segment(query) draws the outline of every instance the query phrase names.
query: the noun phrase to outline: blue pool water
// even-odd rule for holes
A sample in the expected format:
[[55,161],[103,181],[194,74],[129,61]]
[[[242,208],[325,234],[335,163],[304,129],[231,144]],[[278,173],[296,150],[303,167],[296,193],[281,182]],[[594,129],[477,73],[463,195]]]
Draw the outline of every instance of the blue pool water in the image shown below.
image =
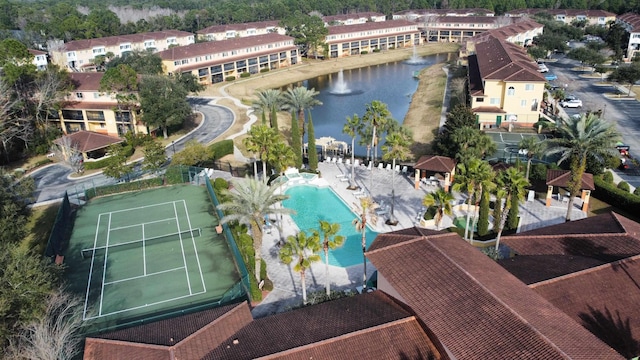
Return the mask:
[[[329,251],[329,264],[336,266],[345,267],[362,264],[361,233],[357,232],[351,222],[356,216],[330,188],[320,188],[313,186],[300,185],[289,188],[285,193],[291,197],[283,202],[283,206],[296,211],[292,218],[300,229],[310,234],[312,230],[318,230],[320,219],[332,223],[339,223],[341,227],[339,234],[345,236],[346,240],[342,247]],[[366,242],[368,248],[378,234],[367,228],[366,233]],[[324,262],[324,252],[321,253]]]

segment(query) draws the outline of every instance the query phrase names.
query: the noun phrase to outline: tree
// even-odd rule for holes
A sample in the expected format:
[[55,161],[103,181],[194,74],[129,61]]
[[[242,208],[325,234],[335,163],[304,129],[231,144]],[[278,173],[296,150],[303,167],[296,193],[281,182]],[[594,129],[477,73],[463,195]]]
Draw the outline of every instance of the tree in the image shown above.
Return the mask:
[[450,139],[455,143],[458,148],[457,152],[455,156],[460,162],[465,162],[473,158],[483,159],[487,154],[491,154],[495,153],[497,146],[490,136],[475,127],[461,127],[453,131]]
[[208,147],[194,139],[186,143],[183,150],[176,153],[172,155],[171,161],[171,165],[198,166],[211,159],[214,155]]
[[445,156],[455,158],[459,151],[460,147],[452,138],[454,133],[457,129],[466,127],[471,128],[476,128],[478,127],[475,115],[472,110],[463,104],[459,104],[452,109],[447,115],[445,124],[434,140],[434,149],[436,154]]
[[[340,230],[340,224],[336,223],[330,223],[326,221],[320,220],[320,229],[319,229],[322,234],[322,248],[324,252],[325,258],[325,281],[326,295],[330,296],[329,262],[328,256],[329,252],[329,249],[333,250],[343,245],[346,239],[344,236],[338,234]],[[319,234],[315,236],[319,236]]]
[[305,126],[305,119],[304,110],[311,110],[314,106],[318,106],[322,105],[322,102],[314,98],[320,93],[313,88],[309,90],[305,87],[294,87],[296,88],[289,89],[284,94],[284,106],[285,108],[297,113],[298,124],[299,130],[301,130],[300,144],[304,144]]
[[307,15],[297,10],[294,14],[287,17],[280,22],[280,26],[284,27],[287,35],[293,37],[295,44],[302,48],[302,54],[307,56],[309,52],[315,56],[317,56],[317,49],[323,44],[325,39],[328,34],[328,29],[325,27],[324,22],[319,16],[313,16]]
[[383,158],[384,161],[392,160],[392,193],[391,210],[389,220],[389,224],[395,224],[397,221],[394,216],[395,198],[395,174],[396,160],[405,161],[410,159],[412,155],[409,148],[412,142],[412,137],[408,129],[402,127],[397,131],[390,133],[386,136],[385,143],[382,148],[384,153]]
[[513,193],[511,195],[511,205],[508,212],[507,217],[506,226],[508,230],[516,230],[518,226],[519,222],[519,198],[517,194]]
[[30,106],[36,121],[36,128],[42,131],[45,139],[47,135],[49,124],[49,117],[53,111],[57,111],[58,106],[64,101],[65,95],[72,90],[73,86],[68,72],[60,69],[56,66],[50,63],[45,70],[37,73],[33,85],[33,92],[30,98]]
[[487,189],[483,189],[480,200],[479,208],[478,212],[477,231],[479,236],[486,236],[489,232],[489,224],[490,202],[490,191]]
[[378,138],[387,131],[388,127],[392,122],[396,122],[392,117],[390,112],[388,109],[386,104],[377,100],[375,100],[365,106],[365,113],[362,119],[363,123],[367,124],[370,131],[371,129],[371,146],[373,150],[373,154],[372,158],[375,164],[377,152]]
[[364,124],[356,113],[351,117],[347,117],[346,122],[342,130],[343,133],[351,137],[351,174],[349,180],[349,189],[356,189],[355,182],[355,139],[357,135],[361,132]]
[[523,175],[521,171],[514,167],[513,167],[501,172],[498,177],[498,187],[503,189],[505,196],[506,202],[500,216],[500,220],[497,231],[496,243],[495,250],[499,251],[500,238],[507,218],[507,215],[512,206],[518,206],[517,202],[514,203],[514,200],[524,199],[526,187],[530,184],[528,181]]
[[2,80],[12,87],[21,88],[35,76],[36,68],[32,61],[34,57],[25,45],[16,39],[9,38],[0,41],[0,68],[2,68]]
[[308,236],[303,230],[294,236],[291,235],[287,237],[287,241],[280,250],[279,255],[281,262],[288,265],[294,262],[294,270],[300,274],[303,297],[303,304],[307,303],[305,274],[310,265],[321,260],[320,256],[314,253],[320,251],[321,246],[317,232],[310,236]]
[[569,198],[566,221],[570,221],[574,198],[581,189],[582,177],[585,172],[588,156],[592,156],[596,159],[602,161],[603,156],[615,151],[615,144],[620,137],[613,124],[606,121],[593,114],[585,114],[578,118],[573,117],[558,119],[556,130],[558,137],[546,140],[547,144],[547,155],[560,154],[559,164],[568,160],[571,176],[568,184]]
[[164,146],[160,142],[153,140],[148,140],[144,145],[143,152],[144,150],[144,156],[143,165],[144,169],[157,173],[160,169],[167,161],[166,150]]
[[277,130],[278,129],[277,120],[277,112],[280,108],[284,102],[282,91],[275,89],[269,89],[265,90],[261,90],[256,93],[257,99],[252,102],[252,108],[262,114],[269,113],[269,122],[271,127]]
[[164,76],[145,76],[140,85],[140,107],[143,114],[142,121],[148,126],[162,129],[164,139],[168,138],[168,126],[181,125],[188,117],[192,115],[192,110],[186,99],[187,91],[176,81]]
[[613,59],[618,62],[622,61],[628,41],[629,33],[625,29],[621,23],[615,22],[610,24],[609,25],[608,30],[604,38],[605,41],[614,52]]
[[110,159],[107,166],[103,170],[104,175],[119,180],[126,176],[126,181],[129,182],[129,175],[133,170],[133,164],[127,163],[130,154],[127,152],[131,149],[125,146],[120,143],[109,145],[108,150],[108,154],[110,155]]
[[0,244],[11,244],[22,238],[26,235],[26,227],[31,211],[29,205],[33,199],[33,192],[35,189],[33,178],[28,177],[18,180],[15,176],[0,169]]
[[280,134],[277,141],[269,146],[269,150],[267,154],[267,160],[277,173],[281,173],[289,166],[295,166],[296,162],[296,156],[293,151],[291,147],[287,145]]
[[136,50],[123,54],[123,56],[113,59],[106,64],[108,69],[122,65],[130,67],[137,73],[143,75],[159,75],[163,73],[162,60],[151,48],[146,50]]
[[244,139],[243,143],[246,146],[247,150],[257,154],[262,161],[263,175],[263,182],[266,183],[268,178],[267,173],[267,168],[266,164],[268,151],[270,145],[276,142],[279,137],[275,130],[265,125],[253,125],[248,133],[248,137]]
[[205,86],[198,81],[198,78],[191,73],[180,73],[175,75],[176,81],[189,93],[197,93],[204,90]]
[[368,222],[375,226],[377,223],[377,217],[376,210],[378,206],[371,197],[361,197],[356,205],[358,209],[358,217],[352,220],[352,224],[355,226],[356,230],[361,232],[362,249],[363,255],[363,293],[367,286],[366,281],[367,281],[366,260],[365,252],[366,250],[366,227]]
[[295,155],[295,167],[299,169],[302,168],[303,161],[302,160],[302,147],[300,131],[299,127],[299,123],[296,118],[295,111],[291,110],[291,147]]
[[273,214],[289,214],[293,212],[289,209],[275,206],[290,196],[274,193],[279,188],[276,186],[270,186],[262,182],[255,179],[248,178],[241,181],[233,181],[234,186],[233,190],[223,190],[223,195],[230,200],[218,205],[218,209],[225,212],[224,216],[221,220],[221,224],[236,221],[249,225],[251,230],[255,255],[255,276],[258,283],[260,282],[261,257],[263,234],[263,226],[266,216]]
[[426,194],[423,199],[422,204],[427,207],[436,207],[436,212],[434,218],[436,229],[439,230],[440,224],[445,214],[446,215],[451,215],[453,210],[452,209],[452,205],[451,203],[454,199],[453,195],[443,189],[439,188],[434,192]]
[[[472,158],[465,163],[458,164],[458,170],[453,189],[456,191],[462,191],[467,194],[467,206],[466,223],[464,237],[465,240],[472,239],[473,229],[469,230],[471,215],[473,212],[475,218],[476,209],[483,187],[487,187],[489,182],[494,176],[491,168],[489,164],[476,158]],[[469,232],[471,232],[471,236],[468,236]]]
[[537,156],[538,156],[544,152],[545,144],[546,143],[539,141],[538,137],[531,136],[523,138],[519,143],[518,148],[526,155],[527,159],[526,179],[528,180],[529,178],[531,162]]
[[531,46],[527,48],[527,53],[536,60],[542,59],[546,58],[547,54],[547,50],[543,49],[542,47],[536,46]]
[[56,159],[66,164],[76,173],[80,173],[83,169],[83,158],[82,154],[79,150],[77,144],[72,141],[70,137],[65,135],[61,137],[59,141],[52,148],[53,152],[55,155]]
[[311,112],[309,112],[308,138],[308,142],[307,151],[309,168],[313,171],[317,171],[318,163],[318,156],[316,148],[315,135],[315,131],[313,125],[312,119]]
[[615,69],[609,74],[608,79],[611,81],[618,82],[629,86],[629,91],[627,96],[630,96],[631,91],[636,82],[640,80],[640,64],[636,63],[632,63],[631,65],[625,66],[621,66]]

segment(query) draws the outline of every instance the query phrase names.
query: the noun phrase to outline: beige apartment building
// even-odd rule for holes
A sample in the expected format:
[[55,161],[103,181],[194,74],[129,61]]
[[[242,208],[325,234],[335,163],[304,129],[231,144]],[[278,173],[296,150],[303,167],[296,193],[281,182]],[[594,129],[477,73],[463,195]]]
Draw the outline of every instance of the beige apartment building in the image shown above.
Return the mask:
[[162,51],[174,46],[184,46],[195,42],[194,35],[188,32],[173,30],[167,30],[165,31],[151,32],[136,34],[106,37],[102,38],[79,40],[72,41],[65,43],[51,43],[49,47],[50,61],[62,68],[72,72],[87,71],[95,71],[95,58],[98,56],[111,56],[118,57],[122,56],[128,52],[149,50],[154,52],[158,51]]
[[50,121],[57,123],[65,134],[69,134],[79,131],[89,131],[112,136],[123,136],[126,132],[148,133],[148,128],[137,120],[137,114],[135,109],[118,109],[118,103],[113,95],[107,94],[99,91],[100,83],[104,73],[96,72],[79,73],[70,73],[71,80],[76,87],[68,96],[62,109],[49,115]]
[[39,50],[33,49],[28,49],[28,50],[34,57],[32,63],[36,66],[37,70],[45,70],[48,64],[47,53],[47,52]]
[[361,24],[337,26],[332,26],[328,28],[329,32],[325,41],[329,50],[329,57],[336,58],[354,55],[358,55],[364,52],[368,52],[381,51],[389,49],[414,46],[422,44],[422,39],[417,24],[406,20],[391,20],[382,22],[369,22]]
[[528,18],[517,18],[516,22],[506,26],[480,33],[464,41],[459,53],[459,63],[466,64],[466,61],[469,54],[473,54],[476,52],[475,45],[476,43],[480,43],[491,37],[497,38],[512,43],[523,46],[529,45],[535,37],[541,35],[544,29],[544,26]]
[[626,13],[617,17],[617,22],[623,26],[625,30],[629,33],[629,39],[625,55],[625,61],[630,61],[639,53],[640,49],[640,15],[633,13]]
[[570,24],[575,21],[586,21],[588,25],[594,25],[605,26],[610,21],[616,21],[616,14],[602,10],[565,9],[551,9],[529,8],[527,9],[519,9],[506,12],[505,15],[511,17],[520,17],[531,16],[540,13],[546,13],[552,16],[556,20],[566,24]]
[[270,33],[277,33],[283,35],[285,34],[285,29],[279,26],[279,21],[266,21],[235,24],[216,25],[205,28],[196,32],[199,40],[208,41],[220,41],[240,37],[244,37],[269,34]]
[[395,20],[406,20],[420,22],[430,17],[449,16],[457,16],[461,17],[476,16],[495,16],[494,12],[488,9],[480,8],[468,8],[466,9],[422,9],[406,10],[394,13],[392,17]]
[[358,13],[348,14],[343,14],[328,16],[323,16],[322,19],[326,26],[346,25],[350,25],[363,24],[369,22],[381,22],[386,21],[386,17],[384,14],[376,12],[362,12]]
[[180,47],[175,47],[158,53],[162,60],[165,74],[191,73],[198,78],[200,83],[205,84],[217,83],[227,80],[231,77],[236,78],[240,77],[243,73],[256,74],[262,71],[266,71],[298,64],[301,60],[298,48],[294,43],[294,38],[275,33],[236,38],[226,40],[198,43]]

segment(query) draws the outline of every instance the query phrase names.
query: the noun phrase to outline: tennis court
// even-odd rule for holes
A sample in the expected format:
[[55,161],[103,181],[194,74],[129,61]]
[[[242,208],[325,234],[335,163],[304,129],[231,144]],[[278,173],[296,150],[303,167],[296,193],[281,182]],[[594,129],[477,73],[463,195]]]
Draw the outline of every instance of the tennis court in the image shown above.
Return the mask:
[[202,306],[241,294],[240,277],[225,237],[214,230],[218,222],[205,187],[181,185],[94,199],[78,210],[70,241],[70,246],[66,260],[72,270],[70,277],[77,292],[83,294],[84,302],[83,319],[100,324],[99,328],[109,328],[115,325],[155,317],[161,314]]
[[[492,156],[488,156],[487,160],[492,161],[496,160],[508,163],[514,163],[519,158],[524,161],[526,161],[526,155],[522,154],[519,154],[519,143],[524,139],[528,137],[536,137],[540,142],[545,140],[550,137],[544,134],[528,133],[502,132],[491,132],[485,131],[485,133],[491,137],[497,146],[497,150]],[[543,156],[542,161],[547,161]]]

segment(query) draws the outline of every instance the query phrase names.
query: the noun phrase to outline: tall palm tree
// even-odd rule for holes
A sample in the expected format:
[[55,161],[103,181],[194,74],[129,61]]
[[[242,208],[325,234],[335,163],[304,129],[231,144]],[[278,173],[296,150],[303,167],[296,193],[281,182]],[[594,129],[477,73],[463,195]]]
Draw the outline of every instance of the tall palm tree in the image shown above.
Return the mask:
[[501,172],[498,177],[498,186],[504,190],[505,198],[505,204],[501,215],[497,233],[495,250],[498,251],[501,236],[507,217],[507,215],[512,206],[519,206],[513,203],[513,199],[521,200],[525,198],[526,188],[529,184],[529,181],[524,177],[521,171],[514,167],[512,167]]
[[465,241],[469,239],[468,235],[474,197],[478,180],[477,175],[483,165],[480,165],[484,162],[476,158],[472,158],[465,163],[457,164],[458,170],[453,189],[455,191],[462,191],[468,196],[467,201],[466,223],[464,237]]
[[375,162],[377,154],[377,148],[379,135],[378,134],[386,131],[386,126],[393,119],[389,110],[388,109],[386,104],[378,100],[375,100],[366,105],[365,113],[363,117],[363,122],[368,123],[371,130],[371,147],[373,150],[372,160]]
[[278,89],[267,89],[265,90],[261,90],[256,92],[257,99],[253,101],[252,108],[262,113],[264,118],[266,113],[270,114],[269,115],[270,127],[277,129],[277,119],[273,116],[277,116],[277,112],[281,107],[283,103],[283,98],[282,91]]
[[349,189],[355,189],[355,150],[354,152],[355,145],[355,141],[356,137],[361,130],[364,125],[362,121],[358,115],[355,114],[351,117],[347,117],[346,122],[342,130],[343,133],[349,135],[351,138],[351,175],[349,179]]
[[453,210],[451,202],[454,200],[454,196],[448,192],[443,189],[439,188],[435,192],[426,194],[423,199],[422,204],[428,208],[429,207],[434,206],[436,209],[436,213],[434,217],[436,228],[438,230],[444,215],[451,215]]
[[518,146],[520,150],[524,151],[527,158],[527,163],[526,176],[525,174],[526,179],[529,179],[531,162],[537,156],[543,153],[546,144],[540,141],[537,137],[529,136],[521,140]]
[[247,150],[258,154],[262,162],[263,174],[263,182],[267,182],[268,177],[266,171],[266,164],[269,147],[277,141],[279,137],[275,129],[271,128],[266,125],[254,125],[248,132],[248,137],[243,140],[245,147],[246,145]]
[[271,144],[268,149],[266,158],[268,162],[277,172],[281,174],[288,166],[294,166],[296,159],[295,153],[291,147],[287,145],[281,135],[280,135],[275,143]]
[[277,186],[269,186],[262,182],[252,178],[248,178],[238,181],[233,181],[234,186],[233,190],[223,190],[223,196],[230,200],[217,206],[218,209],[227,213],[221,220],[221,224],[227,223],[231,221],[236,221],[250,225],[255,253],[255,274],[257,282],[260,282],[261,255],[263,234],[263,226],[266,216],[273,214],[290,214],[294,211],[290,209],[275,206],[289,197],[288,195],[276,194]]
[[568,184],[569,198],[566,221],[571,221],[571,214],[573,207],[574,198],[580,190],[582,177],[586,170],[587,157],[591,156],[597,160],[603,161],[603,155],[615,153],[615,145],[620,136],[613,124],[608,122],[594,114],[585,114],[578,118],[571,117],[567,119],[563,118],[558,120],[556,130],[558,137],[546,140],[547,146],[546,154],[561,154],[558,164],[568,160],[571,172],[571,176]]
[[279,255],[281,262],[288,265],[294,262],[294,270],[300,274],[303,299],[303,304],[307,304],[305,273],[312,263],[317,262],[321,260],[320,256],[315,253],[320,251],[321,246],[319,238],[316,233],[308,236],[303,230],[294,236],[292,235],[288,236],[287,241],[280,250]]
[[320,93],[314,89],[308,89],[304,87],[295,87],[286,91],[283,96],[284,102],[284,107],[297,113],[297,117],[301,135],[301,144],[304,144],[305,126],[304,128],[305,120],[305,116],[304,111],[312,109],[313,107],[322,105],[322,102],[314,98]]
[[385,143],[382,148],[384,153],[383,158],[384,161],[392,160],[392,194],[391,209],[389,223],[393,224],[397,223],[394,216],[395,196],[395,178],[396,170],[395,172],[396,160],[405,161],[409,159],[412,155],[412,154],[409,148],[412,142],[412,137],[408,129],[401,127],[397,131],[390,133],[386,136]]
[[326,221],[320,220],[320,231],[322,234],[323,239],[322,244],[322,248],[324,252],[325,260],[325,281],[326,295],[330,296],[329,262],[328,255],[329,249],[334,249],[343,245],[345,241],[345,237],[337,234],[340,230],[340,224],[336,223],[330,223]]
[[486,191],[489,192],[496,186],[494,182],[496,175],[491,166],[486,161],[481,161],[480,165],[477,169],[475,173],[476,182],[475,183],[474,194],[474,198],[475,202],[472,227],[473,231],[470,231],[470,240],[473,241],[473,238],[476,227],[478,217],[479,209],[479,205],[482,193]]
[[356,229],[356,231],[361,231],[362,237],[361,235],[363,258],[363,293],[366,288],[367,273],[366,270],[366,259],[365,255],[366,247],[366,227],[369,222],[375,226],[377,223],[377,217],[376,210],[378,207],[371,197],[361,197],[359,200],[359,204],[355,204],[359,211],[359,217],[355,218],[352,222]]

